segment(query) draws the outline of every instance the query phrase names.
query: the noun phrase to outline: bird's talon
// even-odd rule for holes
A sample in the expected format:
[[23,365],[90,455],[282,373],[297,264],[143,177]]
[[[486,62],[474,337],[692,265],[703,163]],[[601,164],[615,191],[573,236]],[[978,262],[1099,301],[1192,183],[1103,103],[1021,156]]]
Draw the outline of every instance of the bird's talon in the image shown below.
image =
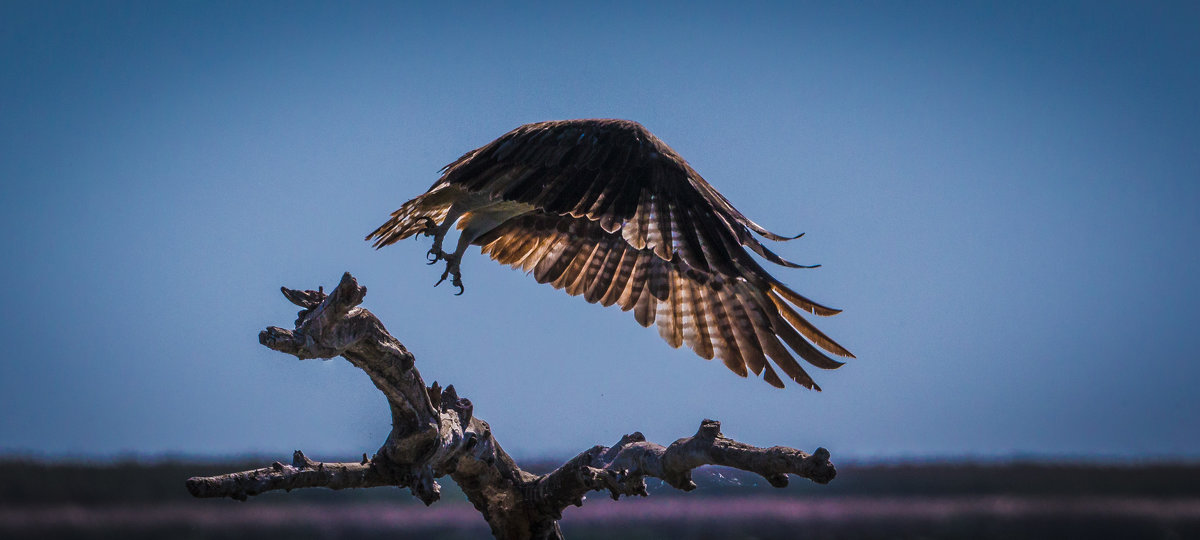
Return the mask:
[[427,260],[427,265],[432,265],[443,259],[445,254],[439,249],[435,248],[431,248],[426,254]]
[[451,270],[449,267],[443,273],[438,281],[433,285],[436,287],[446,280],[448,277],[451,278],[451,284],[459,289],[455,295],[462,295],[465,290],[462,284],[461,277],[458,271]]
[[426,216],[422,216],[417,219],[423,223],[423,227],[422,234],[426,236],[433,236],[436,231],[436,223],[430,217]]

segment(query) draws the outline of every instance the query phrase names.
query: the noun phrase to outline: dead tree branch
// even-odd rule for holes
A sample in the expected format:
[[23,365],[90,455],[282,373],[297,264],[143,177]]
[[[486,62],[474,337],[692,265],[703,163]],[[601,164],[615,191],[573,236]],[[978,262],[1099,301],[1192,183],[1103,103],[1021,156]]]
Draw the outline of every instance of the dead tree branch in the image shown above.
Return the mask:
[[390,404],[393,429],[377,453],[356,463],[316,463],[297,450],[290,465],[277,462],[266,468],[187,480],[187,487],[195,497],[228,497],[240,500],[272,490],[317,487],[336,489],[393,486],[406,487],[428,506],[440,498],[440,488],[435,479],[449,475],[488,522],[495,537],[503,539],[562,538],[557,522],[568,505],[582,506],[586,492],[602,490],[613,496],[647,495],[645,478],[654,477],[686,492],[695,488],[690,471],[706,464],[729,466],[762,475],[773,487],[786,487],[789,473],[824,484],[837,474],[826,450],[819,447],[812,455],[787,447],[758,448],[722,436],[718,421],[704,420],[696,434],[665,446],[646,441],[639,432],[624,436],[614,447],[596,446],[578,455],[552,472],[541,476],[522,471],[497,443],[487,423],[473,416],[471,401],[459,397],[453,387],[426,386],[414,365],[414,358],[361,303],[367,291],[347,272],[333,292],[281,289],[288,300],[302,308],[293,331],[273,326],[259,333],[262,345],[303,359],[343,357],[366,373]]

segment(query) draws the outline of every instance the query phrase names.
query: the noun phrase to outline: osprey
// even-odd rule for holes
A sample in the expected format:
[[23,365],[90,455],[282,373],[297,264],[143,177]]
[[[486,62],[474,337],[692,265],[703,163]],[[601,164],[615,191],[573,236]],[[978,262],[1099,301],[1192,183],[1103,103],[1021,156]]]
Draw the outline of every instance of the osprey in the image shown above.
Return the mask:
[[[449,277],[462,294],[460,260],[468,245],[477,245],[494,260],[530,272],[536,280],[603,306],[618,305],[646,328],[657,321],[659,333],[673,348],[686,344],[704,359],[720,358],[731,371],[745,378],[749,370],[780,389],[784,385],[768,358],[790,379],[807,388],[821,390],[784,346],[817,368],[832,369],[842,366],[817,348],[845,357],[854,356],[807,321],[794,307],[824,317],[841,312],[797,294],[768,273],[745,249],[784,267],[808,267],[789,262],[764,247],[752,233],[777,241],[795,239],[774,234],[744,216],[667,145],[635,121],[596,119],[544,122],[524,125],[465,155],[442,169],[442,176],[424,194],[405,203],[368,237],[377,249],[419,233],[433,237],[430,265],[444,259],[446,267],[438,284]],[[455,223],[461,232],[454,252],[446,253],[441,244]]]

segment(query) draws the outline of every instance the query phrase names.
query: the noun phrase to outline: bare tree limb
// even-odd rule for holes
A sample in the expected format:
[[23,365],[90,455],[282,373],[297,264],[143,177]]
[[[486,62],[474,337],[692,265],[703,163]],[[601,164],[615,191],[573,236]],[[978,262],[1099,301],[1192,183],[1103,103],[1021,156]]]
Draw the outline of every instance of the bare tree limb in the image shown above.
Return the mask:
[[270,467],[214,477],[189,479],[187,486],[192,495],[198,497],[227,497],[245,501],[247,497],[274,490],[288,490],[307,487],[324,487],[332,489],[359,488],[392,485],[389,479],[377,474],[366,459],[359,463],[320,463],[310,460],[300,451],[296,451],[290,466],[276,461]]
[[789,473],[824,485],[837,474],[824,447],[811,454],[787,447],[758,448],[724,437],[716,420],[704,420],[696,434],[665,446],[646,441],[640,433],[627,434],[613,447],[596,446],[576,456],[552,472],[541,476],[522,471],[497,443],[487,423],[473,416],[471,401],[458,396],[454,387],[426,386],[414,364],[414,358],[361,303],[367,291],[347,272],[333,292],[281,289],[287,299],[302,308],[293,330],[270,326],[259,334],[262,345],[303,359],[343,357],[367,373],[377,388],[387,397],[392,416],[393,430],[373,457],[347,463],[316,463],[297,450],[290,465],[277,462],[266,468],[187,480],[187,487],[195,497],[229,497],[239,500],[268,491],[315,487],[337,489],[391,486],[406,487],[428,506],[440,498],[440,487],[435,479],[450,475],[488,522],[497,539],[562,538],[557,522],[568,505],[581,506],[587,491],[607,491],[615,500],[623,495],[647,496],[645,477],[654,477],[686,492],[696,488],[690,472],[703,465],[724,465],[760,474],[774,487],[786,487]]

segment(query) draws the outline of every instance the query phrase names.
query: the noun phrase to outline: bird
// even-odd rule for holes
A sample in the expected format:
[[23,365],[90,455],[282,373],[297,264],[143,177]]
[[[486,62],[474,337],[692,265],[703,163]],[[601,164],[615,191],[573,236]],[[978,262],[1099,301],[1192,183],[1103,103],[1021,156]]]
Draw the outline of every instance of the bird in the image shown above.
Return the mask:
[[[769,274],[750,252],[772,263],[789,268],[816,268],[789,262],[765,247],[754,235],[779,242],[801,237],[776,235],[746,217],[687,163],[678,153],[636,121],[612,119],[580,119],[524,124],[443,167],[440,178],[423,194],[405,203],[365,239],[378,249],[418,234],[434,238],[427,256],[429,264],[446,261],[439,284],[448,278],[462,295],[461,259],[469,245],[480,246],[482,254],[587,301],[631,312],[643,328],[656,324],[661,337],[674,349],[685,344],[703,359],[717,359],[742,378],[752,373],[778,389],[785,386],[778,372],[807,389],[821,390],[787,348],[816,368],[835,369],[844,364],[821,351],[852,359],[854,355],[818,329],[797,310],[825,317],[841,312],[804,297]],[[454,251],[446,252],[442,244],[452,225],[461,231]]]

